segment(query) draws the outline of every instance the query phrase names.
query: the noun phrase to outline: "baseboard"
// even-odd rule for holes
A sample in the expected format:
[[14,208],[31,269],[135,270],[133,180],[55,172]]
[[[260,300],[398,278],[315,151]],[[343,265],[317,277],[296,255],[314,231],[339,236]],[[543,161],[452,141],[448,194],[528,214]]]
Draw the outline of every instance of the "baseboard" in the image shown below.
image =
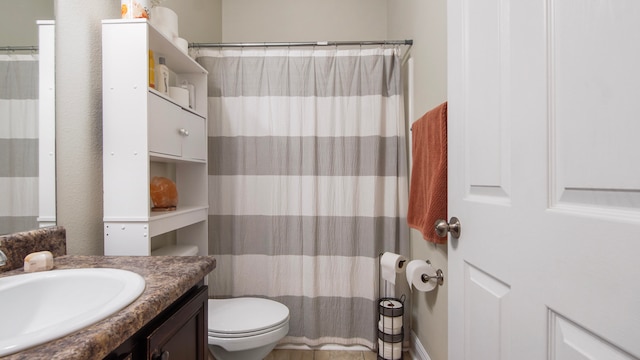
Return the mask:
[[365,346],[357,345],[348,345],[328,344],[315,347],[310,347],[306,345],[288,344],[280,344],[276,346],[276,349],[297,350],[326,350],[349,351],[373,351]]
[[427,352],[421,343],[419,339],[413,331],[411,331],[411,343],[410,354],[412,359],[417,360],[431,360]]

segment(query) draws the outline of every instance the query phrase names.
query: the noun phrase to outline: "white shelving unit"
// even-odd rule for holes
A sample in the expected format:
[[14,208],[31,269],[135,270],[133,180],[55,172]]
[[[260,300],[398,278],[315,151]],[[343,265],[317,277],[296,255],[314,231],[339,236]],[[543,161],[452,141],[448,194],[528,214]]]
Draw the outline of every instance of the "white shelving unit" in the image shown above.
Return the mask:
[[39,89],[38,114],[39,118],[38,129],[39,172],[38,203],[39,211],[37,220],[40,227],[56,226],[56,209],[55,132],[55,20],[37,20],[39,32],[39,59],[38,63],[39,69]]
[[[156,236],[169,233],[175,237],[168,246],[177,249],[197,246],[199,255],[208,255],[207,227],[208,203],[207,156],[207,71],[177,47],[144,19],[119,19],[102,21],[103,87],[103,175],[104,197],[104,241],[105,255],[153,255],[157,247]],[[160,56],[164,56],[177,86],[185,80],[194,85],[196,98],[194,109],[181,106],[168,96],[149,87],[149,50],[153,51],[156,65]],[[151,212],[150,179],[158,169],[173,176],[178,190],[178,206],[176,211]],[[162,253],[173,253],[166,248],[158,249]]]

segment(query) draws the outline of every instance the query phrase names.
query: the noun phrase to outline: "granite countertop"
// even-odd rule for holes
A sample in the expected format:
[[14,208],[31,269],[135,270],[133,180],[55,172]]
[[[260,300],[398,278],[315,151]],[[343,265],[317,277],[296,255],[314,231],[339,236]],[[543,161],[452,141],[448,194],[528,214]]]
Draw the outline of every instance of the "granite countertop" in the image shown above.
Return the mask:
[[[119,312],[99,322],[64,337],[3,358],[8,360],[27,359],[31,360],[48,359],[83,360],[102,359],[176,300],[215,268],[216,260],[211,256],[182,257],[178,256],[131,256],[121,257],[67,255],[54,258],[54,269],[87,268],[115,268],[133,271],[143,276],[146,281],[146,289],[136,300]],[[0,273],[0,277],[23,274],[22,268]]]

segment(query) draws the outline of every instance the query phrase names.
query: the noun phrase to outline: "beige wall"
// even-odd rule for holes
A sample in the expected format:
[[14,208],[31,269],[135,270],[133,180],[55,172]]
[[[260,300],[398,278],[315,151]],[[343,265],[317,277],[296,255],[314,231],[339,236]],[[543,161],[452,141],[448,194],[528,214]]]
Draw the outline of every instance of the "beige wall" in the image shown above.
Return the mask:
[[221,14],[222,0],[166,0],[161,2],[161,6],[169,8],[176,12],[178,18],[179,36],[186,39],[189,43],[221,42],[222,38],[222,25]]
[[223,20],[222,36],[224,42],[317,41],[370,40],[384,40],[386,36],[387,23],[386,12],[386,0],[275,0],[223,0],[222,4]]
[[0,47],[7,46],[34,46],[38,45],[38,32],[36,24],[36,20],[50,20],[54,19],[54,0],[31,0],[27,1],[23,0],[18,1],[0,0]]
[[56,2],[56,167],[57,223],[67,229],[67,251],[71,254],[103,254],[102,197],[102,110],[101,43],[101,19],[120,17],[119,2],[115,0],[103,1],[65,0]]
[[[413,82],[414,87],[412,115],[414,121],[427,111],[447,100],[447,84],[446,10],[446,0],[388,0],[388,37],[393,38],[412,38],[414,42],[411,52],[414,70]],[[447,342],[448,317],[447,294],[447,245],[434,245],[426,242],[418,231],[411,230],[411,259],[429,259],[434,267],[443,269],[446,283],[430,293],[412,292],[412,324],[413,330],[432,360],[444,360],[448,359]]]

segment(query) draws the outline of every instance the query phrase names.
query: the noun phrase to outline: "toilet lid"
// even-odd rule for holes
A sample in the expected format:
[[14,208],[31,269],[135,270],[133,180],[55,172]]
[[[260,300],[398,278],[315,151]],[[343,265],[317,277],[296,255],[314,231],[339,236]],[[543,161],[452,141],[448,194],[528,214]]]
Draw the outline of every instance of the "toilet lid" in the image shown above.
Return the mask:
[[223,335],[235,335],[251,333],[254,334],[277,327],[281,325],[289,320],[289,309],[284,305],[278,302],[272,300],[260,298],[242,297],[243,298],[219,299],[212,299],[208,300],[208,331],[210,335],[216,334]]

